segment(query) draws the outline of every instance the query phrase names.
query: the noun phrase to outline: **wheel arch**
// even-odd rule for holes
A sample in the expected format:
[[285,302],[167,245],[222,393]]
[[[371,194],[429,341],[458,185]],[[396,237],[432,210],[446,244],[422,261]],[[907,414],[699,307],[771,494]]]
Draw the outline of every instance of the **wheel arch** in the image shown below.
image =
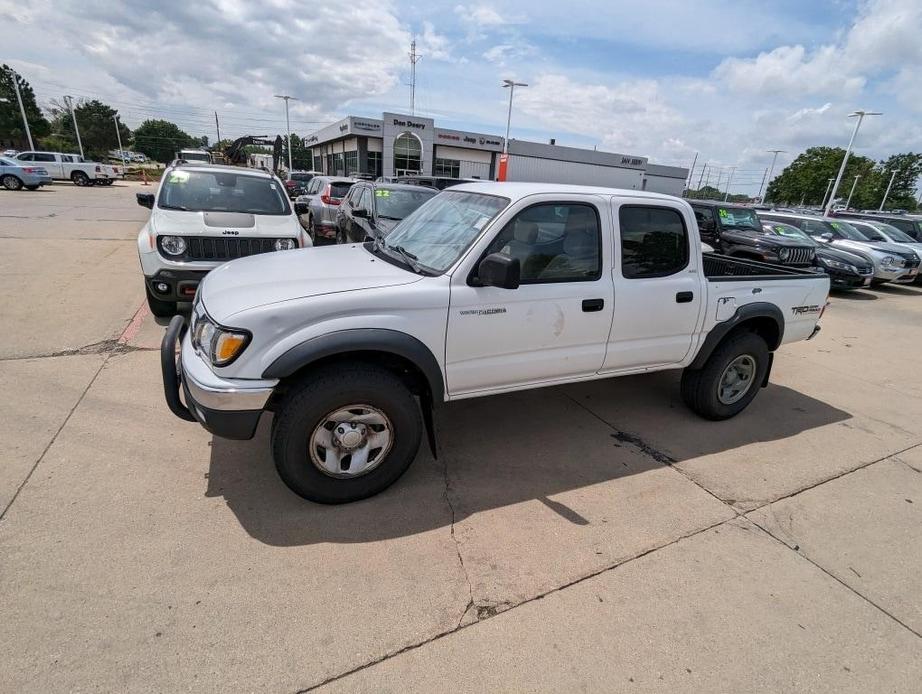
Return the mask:
[[705,339],[689,368],[694,369],[702,368],[715,349],[730,335],[743,331],[754,332],[765,340],[770,352],[776,350],[782,342],[784,333],[784,318],[782,312],[776,305],[765,302],[755,302],[739,307],[731,318],[714,326]]

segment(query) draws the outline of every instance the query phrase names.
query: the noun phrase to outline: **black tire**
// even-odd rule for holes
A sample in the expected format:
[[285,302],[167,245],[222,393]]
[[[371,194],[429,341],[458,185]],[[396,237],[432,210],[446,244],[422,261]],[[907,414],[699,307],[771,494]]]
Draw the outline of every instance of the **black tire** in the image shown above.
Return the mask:
[[107,179],[105,180],[100,182],[100,183],[105,185],[108,186],[112,185],[114,183],[114,179]]
[[85,172],[81,171],[74,171],[71,176],[72,182],[77,186],[88,186],[91,182],[89,178]]
[[341,228],[337,228],[335,234],[335,242],[337,245],[346,244],[349,242],[347,237],[345,233]]
[[[757,395],[768,369],[769,363],[769,349],[764,339],[756,334],[748,331],[732,334],[717,346],[701,369],[684,369],[681,382],[681,392],[683,400],[690,409],[702,417],[712,420],[724,420],[732,417],[744,410]],[[721,378],[731,362],[743,355],[750,355],[755,361],[755,373],[746,392],[742,398],[731,404],[722,403],[717,395]]]
[[[309,375],[299,382],[285,398],[276,412],[272,435],[272,450],[278,472],[285,484],[298,495],[311,501],[327,504],[347,503],[375,495],[393,484],[406,470],[415,458],[420,445],[423,427],[419,406],[407,387],[389,371],[369,364],[355,363],[325,368]],[[377,465],[365,474],[349,478],[339,478],[328,475],[312,462],[309,448],[312,432],[326,416],[340,408],[359,403],[372,406],[386,415],[393,428],[391,448]]]
[[8,173],[0,178],[0,184],[8,190],[13,191],[19,190],[23,187],[23,183],[18,177]]
[[159,299],[146,286],[147,303],[152,314],[156,317],[171,317],[177,313],[177,306],[176,302],[166,301]]
[[32,191],[38,190],[40,186],[38,185],[27,185],[25,186],[24,186],[27,190]]

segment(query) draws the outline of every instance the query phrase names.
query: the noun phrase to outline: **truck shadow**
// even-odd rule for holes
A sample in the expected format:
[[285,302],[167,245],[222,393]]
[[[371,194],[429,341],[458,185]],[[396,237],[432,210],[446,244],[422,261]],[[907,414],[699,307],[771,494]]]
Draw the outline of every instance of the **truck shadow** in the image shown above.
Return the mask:
[[340,506],[324,506],[305,501],[287,489],[277,475],[269,451],[270,417],[264,417],[256,437],[248,442],[213,439],[206,496],[222,496],[249,535],[271,546],[290,546],[320,543],[361,543],[411,535],[443,527],[476,513],[536,499],[571,523],[583,524],[587,521],[561,503],[548,499],[553,495],[633,475],[677,462],[760,442],[778,440],[851,418],[851,414],[785,387],[773,385],[762,391],[752,406],[737,418],[723,422],[706,422],[688,411],[678,397],[678,374],[667,372],[462,401],[443,406],[437,416],[440,447],[438,461],[424,448],[406,474],[395,485],[376,497]]

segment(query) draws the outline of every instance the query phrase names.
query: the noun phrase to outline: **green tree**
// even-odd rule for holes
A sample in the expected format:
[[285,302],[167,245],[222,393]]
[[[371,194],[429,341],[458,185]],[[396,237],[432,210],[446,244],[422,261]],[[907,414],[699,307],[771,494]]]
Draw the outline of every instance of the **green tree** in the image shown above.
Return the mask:
[[166,120],[150,119],[143,122],[134,132],[134,146],[135,150],[144,154],[156,161],[166,163],[174,159],[177,152],[184,147],[197,146],[200,140],[191,136],[182,130],[175,124]]
[[[312,156],[310,149],[305,146],[303,139],[293,133],[291,136],[292,158],[292,165],[294,170],[309,170],[313,168]],[[280,165],[287,168],[288,161],[287,142],[283,135],[283,146],[280,161]]]
[[28,149],[29,145],[18,104],[13,79],[17,80],[32,137],[35,142],[51,133],[51,126],[37,104],[33,89],[23,77],[4,64],[0,68],[0,145],[4,148]]
[[887,186],[894,171],[896,175],[885,205],[886,209],[900,209],[915,210],[917,206],[916,191],[916,185],[922,173],[922,154],[909,152],[890,156],[887,160],[881,161],[879,165],[879,174],[876,188],[873,192],[874,198],[866,207],[878,207],[883,199]]
[[[105,160],[109,151],[118,149],[118,139],[115,118],[118,114],[117,110],[98,100],[82,100],[74,106],[74,114],[76,118],[80,136],[86,158],[92,160]],[[55,135],[71,143],[70,151],[77,151],[77,141],[74,129],[73,119],[66,105],[53,101],[51,108],[53,128]],[[123,147],[127,148],[131,138],[131,130],[119,120],[118,129]]]
[[[766,200],[776,203],[799,204],[802,200],[805,204],[816,205],[822,204],[830,179],[835,179],[845,154],[844,149],[827,147],[811,147],[801,154],[770,183],[766,195]],[[838,199],[846,200],[855,176],[860,176],[851,206],[863,206],[864,197],[876,186],[879,173],[873,161],[869,158],[851,154],[837,194]]]

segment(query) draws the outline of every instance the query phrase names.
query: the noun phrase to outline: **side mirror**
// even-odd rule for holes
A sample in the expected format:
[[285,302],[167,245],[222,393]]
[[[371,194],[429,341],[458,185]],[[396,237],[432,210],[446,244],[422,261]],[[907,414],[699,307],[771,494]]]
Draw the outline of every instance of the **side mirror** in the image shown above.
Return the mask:
[[832,233],[828,232],[827,232],[820,235],[820,238],[825,241],[830,242],[834,240],[834,237]]
[[353,217],[366,219],[370,217],[368,209],[363,208],[353,208],[352,215],[353,213]]
[[137,202],[140,206],[145,207],[149,209],[153,209],[155,198],[154,194],[150,193],[136,193]]
[[296,214],[300,215],[307,214],[309,207],[307,203],[303,202],[295,202],[294,206]]
[[482,286],[492,286],[507,289],[516,289],[520,286],[521,264],[519,258],[512,258],[501,253],[494,253],[485,257],[481,262],[478,268],[478,278]]

